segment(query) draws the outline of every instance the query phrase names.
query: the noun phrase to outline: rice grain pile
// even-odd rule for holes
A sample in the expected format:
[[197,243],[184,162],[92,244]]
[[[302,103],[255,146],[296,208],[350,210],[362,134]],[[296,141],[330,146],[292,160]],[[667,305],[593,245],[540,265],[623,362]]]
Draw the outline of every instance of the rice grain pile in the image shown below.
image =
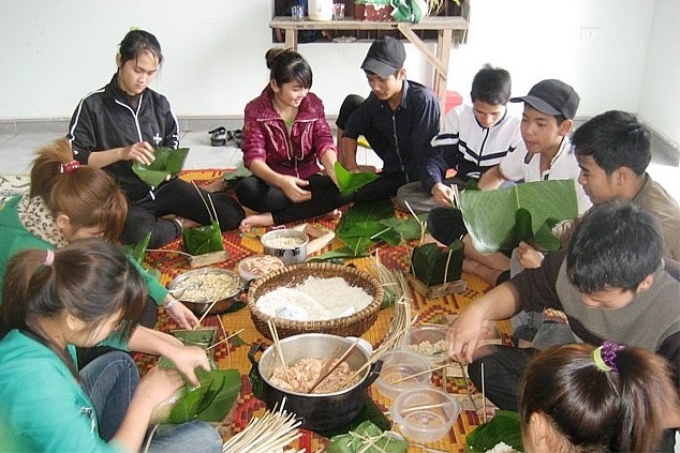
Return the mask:
[[256,301],[256,306],[264,313],[270,316],[301,321],[316,320],[326,320],[349,316],[361,310],[370,304],[374,298],[361,288],[349,285],[343,277],[319,278],[310,276],[301,284],[291,288],[278,288],[263,295]]

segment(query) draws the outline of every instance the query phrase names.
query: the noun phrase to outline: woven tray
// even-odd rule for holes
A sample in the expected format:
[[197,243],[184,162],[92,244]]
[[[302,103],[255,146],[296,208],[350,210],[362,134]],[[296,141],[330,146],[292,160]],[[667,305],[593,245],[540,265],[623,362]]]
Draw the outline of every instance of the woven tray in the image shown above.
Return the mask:
[[[360,336],[368,330],[376,320],[383,300],[384,292],[380,282],[369,274],[354,268],[324,263],[304,263],[285,267],[255,281],[250,287],[247,297],[247,304],[251,312],[251,317],[255,326],[260,333],[271,340],[272,336],[268,326],[268,320],[272,320],[275,324],[278,336],[282,338],[303,333],[325,333],[344,336]],[[281,287],[289,287],[301,284],[310,276],[321,278],[342,277],[350,285],[360,287],[374,298],[368,306],[354,314],[349,316],[327,320],[299,321],[269,316],[258,309],[256,303],[260,296]]]

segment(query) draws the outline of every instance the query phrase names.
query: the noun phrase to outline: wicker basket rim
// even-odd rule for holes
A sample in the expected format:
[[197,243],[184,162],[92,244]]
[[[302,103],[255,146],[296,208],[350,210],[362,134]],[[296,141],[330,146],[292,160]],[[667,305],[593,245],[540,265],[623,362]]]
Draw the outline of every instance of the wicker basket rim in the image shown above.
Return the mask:
[[[381,308],[384,291],[378,280],[367,272],[339,265],[326,263],[302,263],[296,265],[292,265],[273,272],[259,279],[250,287],[247,297],[247,303],[252,315],[266,322],[271,319],[277,327],[288,329],[320,329],[335,328],[356,323],[372,316]],[[253,293],[273,279],[283,274],[288,274],[300,270],[313,270],[318,271],[326,271],[333,276],[342,276],[350,274],[362,279],[376,290],[371,302],[361,310],[349,316],[325,320],[299,321],[271,316],[264,313],[257,308]]]

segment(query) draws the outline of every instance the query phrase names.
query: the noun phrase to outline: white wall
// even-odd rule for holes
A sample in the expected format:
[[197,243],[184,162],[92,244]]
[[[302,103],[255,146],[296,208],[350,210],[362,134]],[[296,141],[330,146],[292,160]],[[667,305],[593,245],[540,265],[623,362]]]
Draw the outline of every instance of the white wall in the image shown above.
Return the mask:
[[[271,0],[198,0],[191,2],[172,0],[120,0],[113,2],[82,0],[2,0],[0,10],[0,120],[58,118],[69,118],[80,96],[108,82],[115,69],[114,60],[117,44],[132,25],[155,33],[163,46],[166,62],[153,87],[167,95],[179,117],[240,116],[245,103],[260,92],[268,77],[263,55],[271,45],[268,23],[271,13]],[[473,74],[486,62],[509,69],[513,76],[515,94],[522,95],[539,79],[557,77],[573,85],[583,98],[578,116],[591,116],[612,107],[636,112],[667,137],[678,137],[680,112],[677,93],[678,77],[667,72],[669,59],[674,61],[674,74],[678,74],[678,0],[641,1],[637,0],[472,0],[472,15],[468,43],[451,52],[449,87],[467,95]],[[314,69],[314,91],[323,98],[329,115],[334,115],[347,92],[367,93],[368,89],[359,66],[369,45],[365,43],[339,45],[305,44],[299,47]],[[407,70],[410,77],[431,84],[432,69],[411,45],[407,45]],[[585,27],[599,28],[599,40],[582,41],[580,30]],[[667,40],[676,39],[669,51]]]
[[656,0],[651,31],[645,64],[645,70],[640,101],[638,111],[639,115],[676,144],[680,144],[680,77],[680,0]]

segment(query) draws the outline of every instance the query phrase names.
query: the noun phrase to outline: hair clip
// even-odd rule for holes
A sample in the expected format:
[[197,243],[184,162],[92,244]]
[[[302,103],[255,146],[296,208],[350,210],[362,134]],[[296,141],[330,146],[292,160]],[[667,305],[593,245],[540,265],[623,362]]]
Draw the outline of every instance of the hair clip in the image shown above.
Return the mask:
[[80,167],[80,163],[78,161],[74,160],[67,163],[64,163],[60,164],[60,173],[69,173]]
[[618,371],[616,360],[617,353],[625,347],[624,345],[614,343],[607,340],[605,340],[602,345],[593,351],[593,359],[597,367],[603,371],[607,372],[612,371]]

